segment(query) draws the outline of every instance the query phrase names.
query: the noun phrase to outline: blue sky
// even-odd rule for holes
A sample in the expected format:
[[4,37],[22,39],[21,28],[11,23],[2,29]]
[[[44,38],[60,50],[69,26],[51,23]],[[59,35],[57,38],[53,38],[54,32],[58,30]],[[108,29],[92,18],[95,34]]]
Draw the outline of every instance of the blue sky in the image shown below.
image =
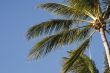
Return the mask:
[[[31,26],[38,23],[54,18],[56,18],[56,16],[52,15],[52,14],[40,9],[36,9],[36,5],[40,4],[38,3],[51,2],[57,2],[60,0],[0,0],[0,73],[59,73],[61,69],[62,61],[62,57],[67,55],[66,54],[67,48],[75,48],[72,46],[64,48],[66,47],[64,47],[58,50],[53,53],[53,52],[49,54],[49,55],[44,58],[40,59],[37,61],[28,61],[27,58],[28,53],[33,45],[39,40],[37,39],[29,41],[25,37],[27,29]],[[100,73],[102,73],[103,63],[103,53],[104,53],[103,49],[104,49],[102,44],[101,42],[100,35],[97,33],[99,35],[95,35],[96,38],[93,38],[94,43],[92,43],[91,47],[92,59],[94,59],[97,65],[100,70]]]

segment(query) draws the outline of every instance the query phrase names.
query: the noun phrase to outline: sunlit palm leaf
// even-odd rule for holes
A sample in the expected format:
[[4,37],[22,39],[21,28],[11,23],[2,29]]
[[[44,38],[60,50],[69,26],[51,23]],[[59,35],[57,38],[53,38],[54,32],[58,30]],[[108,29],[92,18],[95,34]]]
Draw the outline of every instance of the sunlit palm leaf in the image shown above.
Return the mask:
[[75,53],[72,53],[71,57],[67,60],[63,66],[62,73],[66,73],[72,66],[75,62],[81,55],[87,48],[89,45],[90,39],[88,39],[82,43],[74,52]]
[[[94,8],[94,3],[98,3],[98,0],[64,0],[68,2],[66,3],[69,3],[69,5],[74,6],[81,8],[90,8],[88,7],[93,8]],[[95,1],[97,2],[94,2]]]
[[87,17],[83,12],[78,10],[75,8],[74,9],[71,7],[66,5],[55,3],[47,3],[45,4],[41,4],[39,7],[46,9],[57,14],[57,15],[61,15],[68,16],[73,18],[74,16],[74,20],[76,18],[86,18]]
[[[71,67],[66,73],[99,73],[96,67],[94,62],[87,56],[86,55],[83,55],[79,56],[79,57],[74,63]],[[69,58],[64,58],[64,62],[68,61]],[[71,52],[70,55],[70,57],[72,53],[76,53],[73,51],[69,51]]]
[[[99,12],[101,8],[99,6],[99,0],[66,0],[68,4],[69,2],[69,5],[74,6],[72,7],[80,10],[82,10],[82,12],[85,12],[85,10],[89,12],[91,13],[89,14],[92,14],[94,16],[99,15],[100,12]],[[98,12],[98,10],[99,10],[99,11]],[[97,14],[96,15],[96,13],[97,13]]]
[[54,32],[56,32],[62,30],[70,29],[70,28],[73,23],[73,21],[71,20],[58,19],[54,19],[54,20],[43,22],[39,24],[35,25],[29,29],[27,34],[27,38],[30,39],[43,34],[48,34]]

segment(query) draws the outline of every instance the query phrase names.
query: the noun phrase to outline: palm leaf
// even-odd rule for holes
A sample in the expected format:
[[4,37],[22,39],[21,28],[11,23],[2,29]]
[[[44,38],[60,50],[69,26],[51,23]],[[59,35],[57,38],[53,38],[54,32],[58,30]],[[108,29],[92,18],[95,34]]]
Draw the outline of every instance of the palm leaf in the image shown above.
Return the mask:
[[[85,30],[82,30],[79,28],[74,29],[76,28],[69,30],[67,30],[63,31],[55,35],[50,36],[45,38],[39,42],[34,46],[29,54],[29,57],[32,58],[36,58],[36,59],[42,56],[44,56],[53,50],[55,50],[55,48],[60,47],[64,45],[67,45],[72,43],[76,41],[79,36],[80,38],[82,37],[78,35],[80,35],[79,31],[80,32]],[[84,27],[82,28],[86,28],[88,27]],[[85,32],[88,33],[89,35],[89,32]],[[90,29],[89,27],[88,29]]]
[[68,16],[74,18],[74,19],[79,18],[86,18],[87,17],[83,12],[78,10],[75,8],[73,10],[73,7],[61,4],[55,3],[47,3],[45,4],[41,4],[39,7],[46,9],[57,14],[58,15]]
[[[84,55],[79,56],[79,57],[74,63],[71,67],[66,73],[99,73],[96,67],[94,62],[87,56],[83,54]],[[71,58],[64,58],[64,62],[69,61],[67,60]],[[76,53],[74,51],[70,51],[69,55],[70,53],[70,57],[72,53]]]
[[90,39],[88,39],[82,43],[74,52],[75,53],[72,53],[71,57],[67,60],[63,66],[62,73],[66,73],[72,66],[79,57],[80,55],[81,57],[81,55],[89,45]]
[[[94,16],[97,17],[97,15],[99,15],[101,11],[100,12],[101,8],[99,5],[99,0],[66,0],[69,5],[74,6],[72,7],[80,10],[82,10],[82,12],[84,12],[86,14],[88,12]],[[97,13],[97,14],[96,15],[96,13]]]
[[64,19],[66,20],[62,19],[52,19],[54,20],[43,22],[41,23],[33,26],[28,30],[27,34],[27,38],[30,39],[43,34],[49,34],[53,32],[56,32],[62,30],[70,29],[71,26],[73,22],[71,21],[73,20],[68,20]]
[[29,54],[30,59],[31,57],[34,58],[38,58],[45,55],[51,51],[59,46],[62,46],[63,45],[72,43],[74,41],[79,30],[80,29],[74,29],[72,30],[64,31],[58,34],[50,36],[45,38],[39,42],[34,46]]

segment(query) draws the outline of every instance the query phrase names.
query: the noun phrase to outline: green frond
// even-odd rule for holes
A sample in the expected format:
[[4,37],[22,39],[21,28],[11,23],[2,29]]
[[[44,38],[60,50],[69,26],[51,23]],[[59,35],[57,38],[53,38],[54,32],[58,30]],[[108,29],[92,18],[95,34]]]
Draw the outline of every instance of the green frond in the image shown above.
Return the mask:
[[69,30],[61,32],[58,34],[47,37],[42,40],[35,45],[32,49],[29,54],[29,58],[34,59],[36,59],[42,56],[44,56],[53,50],[55,50],[55,48],[61,47],[61,46],[70,44],[74,42],[78,32],[79,32],[79,29],[72,29],[74,30]]
[[[89,37],[91,36],[90,35],[92,36],[91,34],[87,36],[89,32],[85,33],[87,34],[81,32],[81,28],[73,28],[75,29],[65,30],[55,35],[51,35],[51,36],[45,38],[39,42],[34,46],[29,54],[29,57],[33,59],[35,59],[36,57],[36,59],[42,56],[44,56],[53,50],[54,50],[59,47],[66,45],[72,44],[72,43],[77,41],[79,38],[84,40],[84,38],[87,39]],[[83,26],[82,28],[84,28]],[[79,33],[80,31],[80,35]]]
[[[97,69],[95,64],[94,61],[93,61],[87,56],[83,54],[84,55],[79,56],[79,57],[74,63],[71,67],[66,73],[99,73],[98,69]],[[64,62],[68,61],[69,58],[65,57],[64,60]],[[75,52],[73,51],[69,54],[71,54]],[[70,55],[70,56],[71,56],[72,55]]]
[[41,4],[39,7],[43,8],[56,14],[59,15],[67,16],[71,17],[75,19],[76,18],[86,18],[87,16],[81,11],[75,8],[73,10],[73,7],[62,4],[54,3],[48,3],[44,4]]
[[90,72],[91,73],[99,73],[99,72],[95,65],[94,61],[93,61],[88,57],[86,55],[84,56],[83,54],[82,59],[84,59],[85,63],[87,66]]
[[89,45],[90,39],[88,39],[82,43],[71,55],[69,59],[67,60],[63,66],[62,73],[66,73],[72,66],[75,62],[84,52]]
[[27,33],[27,38],[30,39],[38,36],[44,34],[49,34],[53,32],[56,32],[61,30],[65,30],[70,28],[73,22],[72,20],[60,19],[54,19],[49,21],[48,21],[40,23],[40,24],[35,25],[31,27],[30,28]]

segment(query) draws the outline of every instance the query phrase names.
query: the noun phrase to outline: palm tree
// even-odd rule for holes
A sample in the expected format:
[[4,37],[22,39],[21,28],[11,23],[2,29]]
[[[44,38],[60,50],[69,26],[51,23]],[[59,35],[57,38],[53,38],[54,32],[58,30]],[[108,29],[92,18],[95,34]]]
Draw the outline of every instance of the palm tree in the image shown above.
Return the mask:
[[[92,60],[85,54],[81,54],[83,55],[80,55],[78,59],[73,63],[75,64],[72,64],[72,65],[68,70],[66,73],[99,73],[99,71],[96,66],[93,60]],[[104,72],[102,73],[110,73],[110,70],[108,64],[106,54],[105,56],[105,63]],[[65,57],[63,58],[64,62],[64,66],[67,60],[68,61],[72,55],[73,53],[74,55],[75,51],[68,51],[69,55],[69,57]]]
[[29,58],[32,59],[38,59],[38,58],[46,55],[52,51],[57,49],[57,48],[65,45],[69,45],[73,43],[74,43],[78,42],[76,43],[80,44],[78,48],[76,49],[75,54],[72,54],[71,58],[67,61],[63,67],[63,73],[67,72],[68,70],[71,66],[84,52],[89,46],[94,33],[97,32],[99,32],[101,36],[105,49],[106,54],[109,67],[110,67],[110,50],[108,44],[108,43],[105,32],[107,32],[109,35],[109,31],[107,29],[107,25],[108,25],[110,21],[109,17],[110,11],[110,0],[65,0],[66,4],[56,3],[47,3],[39,5],[38,7],[41,8],[45,9],[56,14],[56,15],[60,15],[64,17],[65,18],[59,19],[54,19],[44,22],[41,23],[33,26],[29,29],[27,33],[27,37],[29,40],[34,38],[40,36],[46,35],[48,37],[43,38],[41,41],[37,42],[30,52],[29,54]]

